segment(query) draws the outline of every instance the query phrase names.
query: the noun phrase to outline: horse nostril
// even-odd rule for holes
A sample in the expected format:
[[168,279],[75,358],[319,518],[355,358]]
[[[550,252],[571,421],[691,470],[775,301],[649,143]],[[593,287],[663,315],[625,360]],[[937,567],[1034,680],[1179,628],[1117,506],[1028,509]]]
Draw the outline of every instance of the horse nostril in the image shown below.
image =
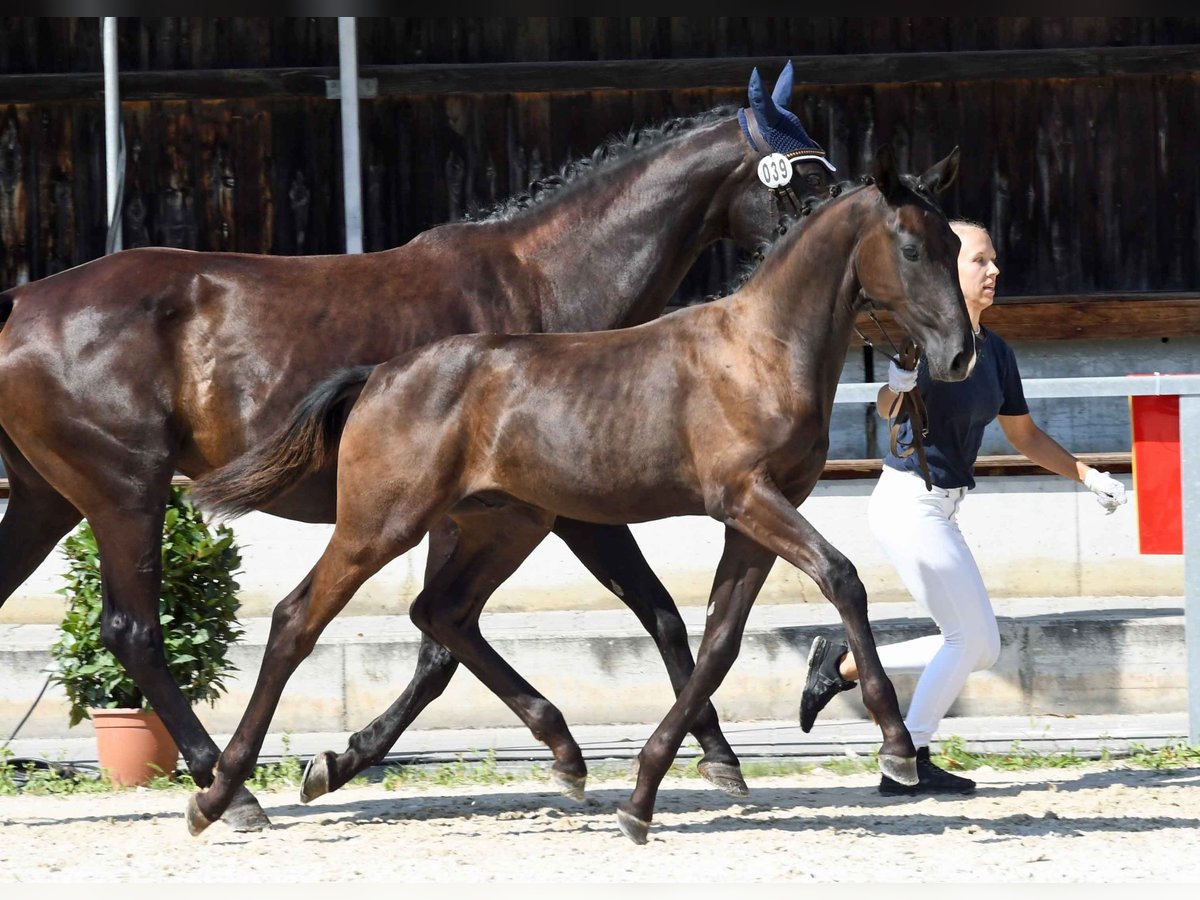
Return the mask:
[[975,353],[973,348],[963,350],[954,357],[951,366],[953,372],[968,373],[973,365]]

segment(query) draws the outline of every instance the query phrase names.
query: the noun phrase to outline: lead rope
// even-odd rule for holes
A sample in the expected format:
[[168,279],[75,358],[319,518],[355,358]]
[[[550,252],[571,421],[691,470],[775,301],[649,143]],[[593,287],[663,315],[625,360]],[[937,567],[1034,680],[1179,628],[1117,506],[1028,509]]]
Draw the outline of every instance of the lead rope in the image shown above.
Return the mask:
[[[924,439],[928,436],[927,413],[923,399],[918,390],[914,389],[896,395],[888,414],[891,452],[900,459],[907,458],[916,452],[919,466],[927,491],[932,491],[932,483],[924,446]],[[900,349],[893,355],[876,347],[855,324],[854,329],[866,346],[878,350],[903,369],[916,370],[921,353],[919,346],[909,337],[905,337]],[[895,343],[875,314],[873,301],[867,298],[868,316],[895,351]],[[903,422],[907,419],[911,424],[912,437],[911,443],[905,446],[900,443],[900,434]]]

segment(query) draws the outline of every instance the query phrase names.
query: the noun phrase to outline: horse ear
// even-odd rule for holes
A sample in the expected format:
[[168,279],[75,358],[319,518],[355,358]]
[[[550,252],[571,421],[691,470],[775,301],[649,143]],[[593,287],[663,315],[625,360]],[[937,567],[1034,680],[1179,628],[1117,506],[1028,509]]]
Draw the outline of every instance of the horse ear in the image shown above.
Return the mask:
[[793,65],[790,59],[778,77],[772,92],[771,99],[778,108],[786,108],[790,102],[793,87],[794,75]]
[[933,193],[940,193],[948,188],[953,183],[958,171],[960,155],[959,147],[956,146],[947,157],[937,163],[921,176],[921,180],[929,189]]
[[757,67],[752,72],[749,80],[748,95],[750,108],[759,116],[761,120],[769,126],[773,126],[780,116],[774,104],[766,94]]
[[890,144],[883,144],[878,149],[875,156],[873,166],[873,179],[886,200],[890,201],[900,193],[902,186],[900,175],[896,169],[894,157]]

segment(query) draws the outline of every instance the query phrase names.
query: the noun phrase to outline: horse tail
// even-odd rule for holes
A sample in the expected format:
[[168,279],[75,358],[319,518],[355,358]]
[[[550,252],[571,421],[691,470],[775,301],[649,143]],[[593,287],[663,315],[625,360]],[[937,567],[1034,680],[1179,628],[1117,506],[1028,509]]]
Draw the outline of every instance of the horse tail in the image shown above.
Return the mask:
[[346,409],[353,405],[375,366],[359,366],[339,371],[318,384],[298,403],[290,420],[262,445],[198,479],[191,488],[191,498],[206,509],[231,517],[239,516],[264,506],[303,478],[328,463],[336,448]]

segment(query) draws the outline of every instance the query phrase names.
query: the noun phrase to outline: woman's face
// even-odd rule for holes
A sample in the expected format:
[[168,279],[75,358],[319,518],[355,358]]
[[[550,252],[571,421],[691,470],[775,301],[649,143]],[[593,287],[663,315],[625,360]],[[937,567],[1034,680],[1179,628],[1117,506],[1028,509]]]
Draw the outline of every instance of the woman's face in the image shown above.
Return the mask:
[[978,323],[978,314],[992,304],[999,270],[996,264],[996,253],[989,235],[985,230],[974,226],[954,224],[952,228],[960,239],[961,245],[958,257],[958,264],[960,283],[968,310],[973,320]]

